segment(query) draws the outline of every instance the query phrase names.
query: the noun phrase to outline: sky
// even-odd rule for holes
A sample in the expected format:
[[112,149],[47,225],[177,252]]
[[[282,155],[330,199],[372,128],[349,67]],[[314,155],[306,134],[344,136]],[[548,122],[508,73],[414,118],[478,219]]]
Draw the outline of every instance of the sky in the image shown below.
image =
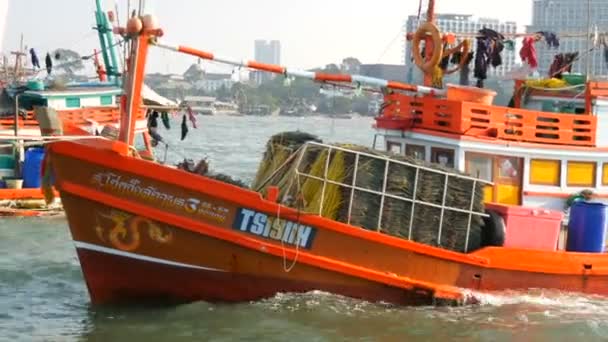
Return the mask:
[[[403,37],[401,30],[407,16],[417,14],[419,0],[298,0],[145,0],[145,5],[148,13],[156,15],[165,33],[164,41],[170,44],[185,45],[238,59],[249,59],[253,57],[254,39],[276,39],[281,41],[282,49],[281,54],[282,64],[295,68],[309,68],[340,62],[344,57],[353,56],[358,58],[364,63],[377,63],[400,64],[402,59]],[[70,48],[86,56],[99,45],[95,31],[91,29],[94,24],[94,0],[0,0],[0,14],[7,13],[4,28],[0,22],[1,51],[5,53],[18,48],[23,33],[25,45],[35,48],[41,55],[56,48]],[[488,17],[518,22],[521,31],[530,22],[532,0],[437,0],[436,11],[442,13],[472,14],[479,17]],[[150,53],[148,72],[181,73],[196,59],[167,51],[155,49]],[[120,18],[124,24],[127,3],[136,4],[138,0],[102,0],[106,9],[113,9],[118,5]],[[217,66],[207,63],[203,67],[216,72]]]

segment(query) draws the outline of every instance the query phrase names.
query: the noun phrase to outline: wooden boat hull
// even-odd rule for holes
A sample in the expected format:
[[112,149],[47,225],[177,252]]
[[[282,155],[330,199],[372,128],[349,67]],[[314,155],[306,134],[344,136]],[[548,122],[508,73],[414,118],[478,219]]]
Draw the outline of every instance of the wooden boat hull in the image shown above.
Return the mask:
[[474,292],[543,288],[602,295],[608,295],[608,259],[606,255],[490,248],[467,254],[456,253],[365,230],[279,206],[262,198],[256,193],[203,177],[122,155],[119,142],[57,142],[50,147],[51,163],[93,303],[111,303],[144,299],[180,301],[245,301],[268,297],[280,292],[296,292],[320,290],[372,301],[384,301],[400,304],[463,303],[475,301]]

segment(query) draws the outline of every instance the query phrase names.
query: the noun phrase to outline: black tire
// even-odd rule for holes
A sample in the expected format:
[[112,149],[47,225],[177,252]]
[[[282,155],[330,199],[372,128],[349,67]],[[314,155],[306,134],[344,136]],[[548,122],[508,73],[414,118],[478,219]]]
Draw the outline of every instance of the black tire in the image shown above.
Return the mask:
[[506,227],[505,222],[502,216],[495,211],[486,209],[486,213],[490,217],[483,217],[484,225],[482,229],[481,239],[481,243],[482,247],[486,247],[491,246],[500,247],[504,246],[506,234]]

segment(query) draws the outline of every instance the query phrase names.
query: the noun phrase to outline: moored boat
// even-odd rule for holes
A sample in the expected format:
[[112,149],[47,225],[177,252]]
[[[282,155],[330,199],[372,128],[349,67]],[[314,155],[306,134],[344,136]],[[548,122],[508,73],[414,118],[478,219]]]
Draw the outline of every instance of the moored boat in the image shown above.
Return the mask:
[[[316,164],[321,172],[302,171],[299,167],[306,149],[293,152],[288,159],[295,162],[295,174],[322,182],[321,190],[314,193],[322,207],[333,185],[352,189],[346,223],[323,216],[321,207],[317,213],[303,211],[297,195],[292,201],[278,196],[282,189],[270,186],[252,191],[204,176],[154,163],[132,155],[133,123],[141,97],[140,89],[144,74],[147,50],[151,45],[214,60],[214,54],[188,47],[164,45],[157,40],[163,33],[148,20],[141,31],[129,31],[132,42],[126,100],[122,102],[122,123],[118,140],[88,140],[56,142],[48,147],[47,160],[60,193],[92,303],[157,300],[186,301],[248,301],[272,296],[279,292],[321,290],[362,299],[409,305],[476,302],[475,292],[536,289],[552,289],[608,296],[608,257],[601,248],[588,248],[576,240],[582,231],[580,223],[572,224],[567,251],[557,251],[557,234],[561,225],[561,214],[549,210],[553,205],[503,206],[517,198],[521,200],[523,188],[517,184],[488,180],[479,172],[464,169],[467,153],[479,148],[492,156],[501,152],[485,148],[486,143],[516,147],[515,154],[528,148],[524,160],[540,149],[573,150],[582,155],[597,146],[596,115],[560,114],[490,105],[486,91],[454,86],[459,95],[444,90],[354,75],[314,73],[251,61],[245,62],[223,58],[218,62],[334,84],[356,84],[379,88],[385,93],[383,111],[376,121],[390,151],[405,155],[412,141],[423,145],[414,157],[445,165],[431,167],[347,148],[312,142],[304,146],[317,146],[327,157]],[[380,164],[379,189],[366,191],[381,198],[377,224],[371,228],[350,224],[354,192],[363,190],[354,176],[350,184],[329,173],[330,155],[353,154],[355,171],[366,157]],[[414,207],[433,207],[441,213],[426,220],[438,223],[433,243],[422,243],[405,234],[398,236],[383,230],[383,206],[388,199],[408,203],[410,215],[415,215]],[[499,178],[551,181],[554,174],[531,174],[509,155],[500,159],[496,171]],[[464,241],[455,241],[462,247],[459,251],[446,249],[448,212],[465,215],[469,224],[461,226]],[[469,207],[448,206],[449,189],[458,178],[471,182]],[[426,171],[441,177],[439,204],[425,202],[416,195],[417,189],[430,186],[421,175]],[[413,195],[397,195],[386,186],[393,165],[408,167],[413,178],[405,177],[398,189],[413,190]],[[585,227],[599,232],[588,238],[603,246],[606,228],[606,207],[600,207],[598,219]],[[490,240],[471,249],[473,220],[483,217]],[[481,211],[474,207],[477,185],[486,185],[485,195],[494,210]],[[600,83],[589,82],[586,103],[593,104]],[[545,228],[545,232],[531,236],[520,228],[527,223],[530,231]],[[579,217],[587,204],[579,201],[572,216]],[[453,167],[471,172],[475,178],[457,173]],[[570,127],[562,131],[556,122],[567,121]],[[582,167],[579,174],[572,180],[586,180]],[[416,229],[411,218],[405,232]],[[531,247],[534,238],[547,242]],[[426,37],[427,26],[418,35]],[[541,162],[543,170],[554,170]],[[478,134],[472,141],[467,134]]]

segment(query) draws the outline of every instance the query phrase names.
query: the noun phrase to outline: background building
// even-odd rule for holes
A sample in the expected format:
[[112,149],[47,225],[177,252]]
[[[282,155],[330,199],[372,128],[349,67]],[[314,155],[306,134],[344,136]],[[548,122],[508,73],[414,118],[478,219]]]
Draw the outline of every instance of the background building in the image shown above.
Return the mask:
[[[514,22],[502,22],[497,19],[481,18],[476,19],[472,15],[450,14],[438,14],[436,17],[436,24],[439,28],[441,32],[462,33],[475,33],[485,27],[496,31],[500,33],[516,33],[518,25]],[[496,76],[503,75],[515,66],[516,51],[509,51],[505,49],[503,53],[503,64],[497,68],[490,68],[487,74]],[[418,28],[422,22],[426,21],[426,13],[419,18],[416,16],[409,16],[404,27],[406,33],[410,32],[414,33]],[[411,48],[411,43],[407,42],[405,44],[403,59],[405,65],[413,64]],[[475,43],[473,43],[473,48],[475,47]]]
[[[534,0],[533,7],[532,25],[528,27],[528,32],[549,31],[557,33],[586,33],[589,25],[598,27],[599,32],[604,32],[608,26],[608,0]],[[560,52],[579,52],[583,55],[588,49],[588,40],[584,38],[565,38],[560,40],[560,46],[559,50],[547,48],[546,44],[537,44],[539,60],[539,72],[543,75],[547,73],[553,60],[554,55]],[[587,60],[589,61],[591,74],[606,75],[607,69],[602,48],[596,50],[573,65],[573,72],[586,73]]]
[[403,65],[377,64],[362,64],[359,69],[360,69],[359,73],[360,75],[378,78],[395,81],[406,82],[407,78],[406,77],[407,68]]
[[[281,41],[275,40],[268,41],[264,40],[256,40],[254,44],[254,59],[260,62],[272,64],[280,64],[281,47],[280,42]],[[266,72],[251,72],[251,80],[256,84],[261,84],[271,79],[275,76]]]

